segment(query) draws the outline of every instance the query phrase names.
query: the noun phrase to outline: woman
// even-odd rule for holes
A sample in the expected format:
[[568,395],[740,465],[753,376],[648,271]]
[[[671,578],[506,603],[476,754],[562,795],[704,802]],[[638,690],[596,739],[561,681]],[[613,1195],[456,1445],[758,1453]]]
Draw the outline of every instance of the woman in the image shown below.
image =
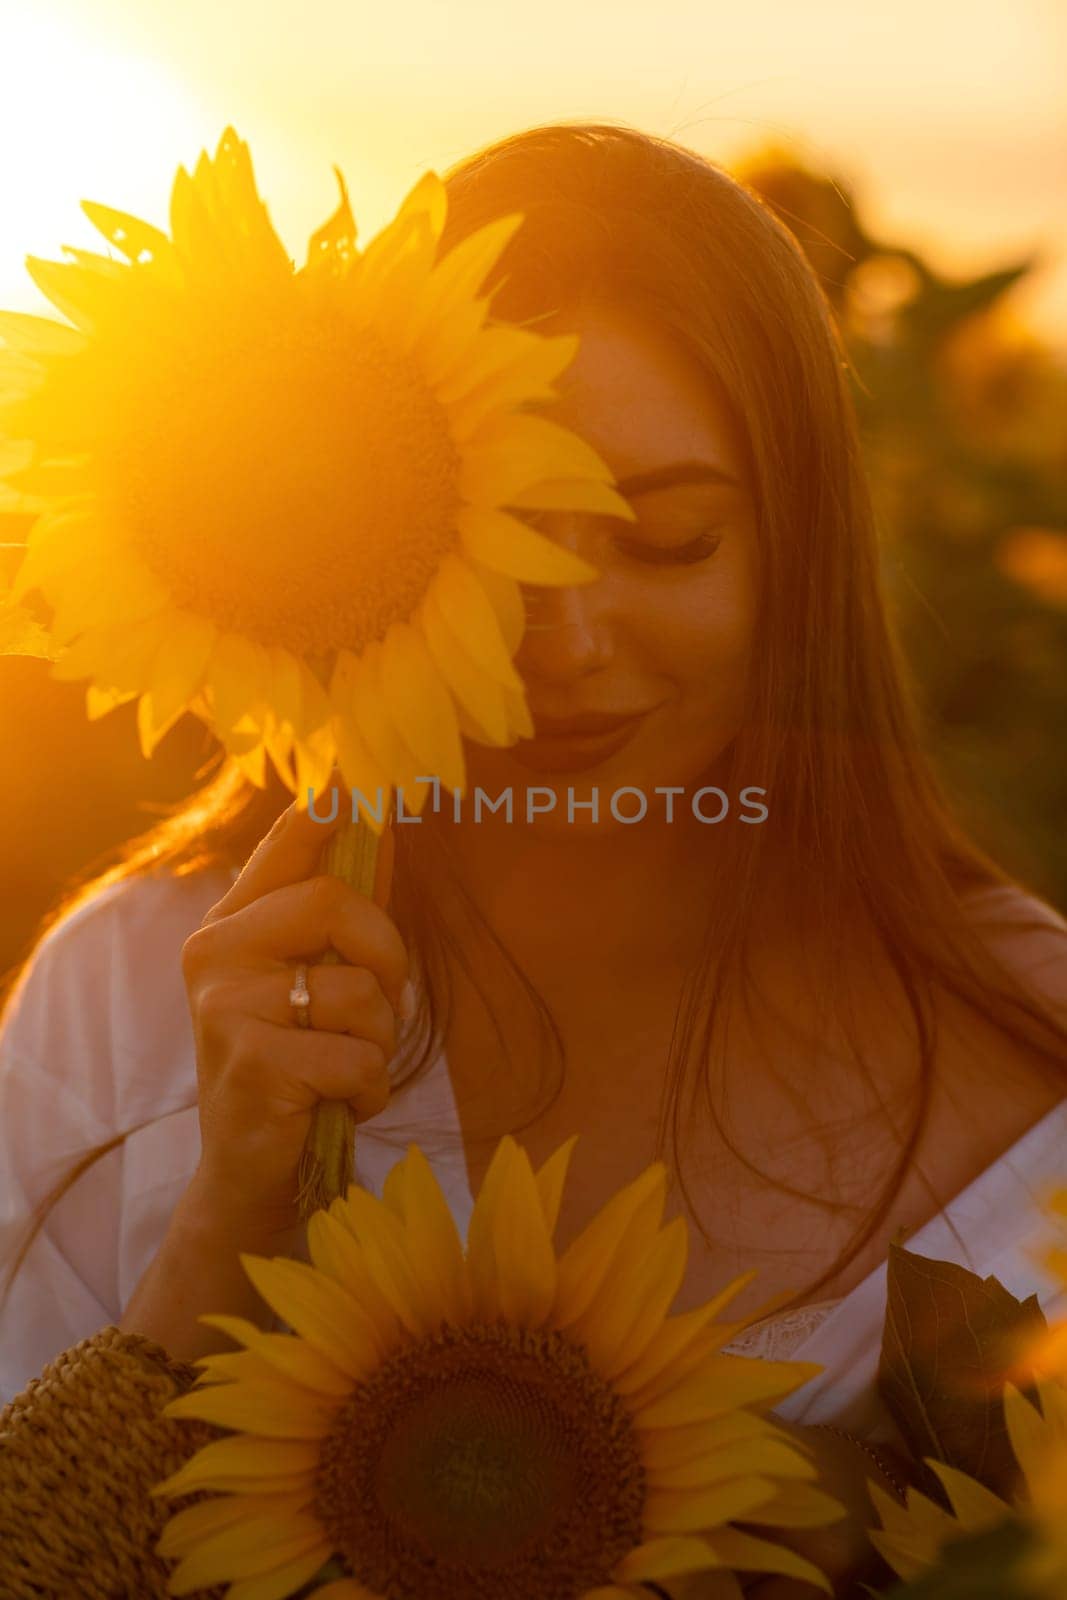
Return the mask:
[[[1066,1134],[1067,923],[1004,876],[958,829],[927,768],[878,583],[878,556],[840,346],[818,285],[791,235],[752,194],[694,154],[626,129],[596,126],[539,128],[494,146],[450,173],[447,246],[490,218],[520,208],[527,220],[501,262],[498,315],[580,333],[580,352],[549,413],[580,430],[607,458],[639,515],[633,526],[597,516],[543,513],[540,526],[600,569],[583,588],[527,592],[528,627],[517,655],[537,736],[505,750],[466,745],[471,789],[513,793],[514,813],[428,808],[417,826],[398,825],[390,911],[318,873],[325,826],[287,810],[233,882],[280,794],[254,795],[228,772],[45,939],[14,997],[3,1041],[11,1218],[17,1225],[73,1156],[101,1146],[14,1274],[1,1386],[6,1395],[67,1344],[111,1320],[188,1360],[228,1343],[195,1321],[203,1310],[265,1314],[236,1261],[237,1250],[301,1253],[294,1170],[316,1099],[347,1098],[360,1118],[356,1175],[375,1189],[410,1137],[432,1158],[463,1226],[498,1135],[511,1127],[537,1162],[575,1131],[581,1136],[556,1237],[563,1246],[611,1194],[664,1150],[674,1179],[667,1214],[687,1211],[692,1249],[675,1310],[701,1303],[741,1269],[759,1268],[742,1310],[785,1291],[793,1304],[747,1347],[815,1349],[818,1322],[857,1290],[866,1308],[862,1339],[806,1421],[840,1419],[877,1347],[877,1272],[894,1235],[927,1238],[955,1197],[995,1185],[1021,1236],[1029,1197],[1001,1180],[1026,1140]],[[864,1475],[882,1471],[860,1442],[807,1429],[830,1487],[850,1496],[853,1518],[834,1534],[797,1536],[845,1584],[863,1560]],[[298,1030],[289,994],[296,963],[307,962],[312,1030]],[[554,1094],[539,1094],[545,1036],[556,1046]],[[416,978],[417,1019],[404,1015],[407,978]],[[581,735],[558,725],[592,716],[602,727]],[[769,1580],[760,1596],[809,1591]],[[315,961],[329,943],[343,964]]]

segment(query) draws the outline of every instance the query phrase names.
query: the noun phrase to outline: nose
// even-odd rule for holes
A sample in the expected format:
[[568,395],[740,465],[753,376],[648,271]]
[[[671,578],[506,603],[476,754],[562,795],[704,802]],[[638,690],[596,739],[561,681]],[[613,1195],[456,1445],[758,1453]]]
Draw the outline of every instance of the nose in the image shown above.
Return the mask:
[[541,681],[559,684],[596,673],[609,663],[613,651],[610,623],[605,611],[602,579],[584,585],[563,587],[522,585],[527,617],[526,628],[514,659],[515,668],[527,682]]
[[[538,681],[560,684],[595,673],[607,664],[613,653],[612,632],[608,612],[607,587],[603,575],[585,584],[570,586],[521,584],[526,614],[526,628],[513,662],[517,671],[529,684]],[[599,566],[593,551],[588,521],[578,513],[540,512],[525,518],[542,533],[564,548]]]

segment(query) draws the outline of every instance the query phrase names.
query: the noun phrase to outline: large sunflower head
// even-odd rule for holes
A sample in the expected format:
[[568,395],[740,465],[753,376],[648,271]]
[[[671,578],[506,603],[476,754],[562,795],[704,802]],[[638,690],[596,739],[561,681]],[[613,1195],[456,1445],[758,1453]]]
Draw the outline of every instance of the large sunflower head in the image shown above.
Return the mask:
[[317,1576],[339,1575],[315,1596],[325,1600],[648,1600],[645,1579],[680,1582],[747,1569],[786,1573],[829,1587],[808,1561],[736,1524],[794,1527],[835,1521],[841,1508],[814,1486],[812,1460],[764,1413],[820,1369],[807,1363],[754,1361],[722,1351],[742,1324],[718,1319],[746,1278],[694,1311],[667,1315],[685,1272],[687,1238],[684,1218],[662,1225],[666,1172],[659,1161],[614,1197],[559,1256],[552,1243],[573,1138],[535,1173],[524,1150],[508,1136],[498,1146],[475,1204],[465,1249],[431,1169],[416,1146],[390,1171],[380,1202],[356,1186],[308,1222],[310,1263],[242,1257],[252,1282],[293,1333],[267,1333],[236,1317],[206,1317],[245,1348],[204,1359],[202,1384],[166,1408],[173,1417],[196,1417],[236,1432],[208,1445],[154,1492],[173,1498],[208,1489],[225,1493],[179,1510],[166,1527],[160,1551],[173,1559],[172,1594],[227,1581],[229,1600],[280,1600]]
[[264,782],[267,756],[298,795],[321,786],[336,761],[350,786],[367,794],[403,783],[410,809],[420,811],[431,775],[458,792],[465,781],[461,736],[500,745],[533,731],[512,658],[524,626],[519,585],[588,582],[596,570],[524,523],[524,511],[569,509],[633,519],[604,462],[576,434],[527,409],[547,400],[578,347],[574,336],[547,337],[493,320],[483,285],[523,218],[505,215],[441,254],[447,191],[433,172],[417,182],[393,221],[361,251],[343,183],[340,209],[312,238],[305,266],[296,271],[258,195],[247,148],[229,128],[215,153],[174,179],[169,234],[98,204],[83,207],[122,259],[69,249],[66,262],[28,261],[35,282],[73,325],[8,313],[0,315],[0,426],[21,466],[6,477],[39,511],[15,594],[39,588],[51,607],[59,677],[90,680],[90,715],[135,698],[146,754],[186,709],[201,715],[255,781]]
[[1011,1383],[1004,1387],[1004,1410],[1010,1441],[1020,1472],[1020,1484],[1010,1503],[965,1473],[930,1458],[928,1464],[943,1485],[951,1510],[941,1506],[911,1487],[904,1506],[873,1484],[870,1494],[883,1526],[870,1534],[873,1545],[904,1580],[918,1578],[936,1566],[955,1543],[1012,1522],[1026,1535],[1022,1555],[1003,1576],[1010,1593],[1032,1596],[1034,1600],[1060,1600],[1067,1591],[1067,1384],[1048,1379],[1038,1380],[1036,1405]]

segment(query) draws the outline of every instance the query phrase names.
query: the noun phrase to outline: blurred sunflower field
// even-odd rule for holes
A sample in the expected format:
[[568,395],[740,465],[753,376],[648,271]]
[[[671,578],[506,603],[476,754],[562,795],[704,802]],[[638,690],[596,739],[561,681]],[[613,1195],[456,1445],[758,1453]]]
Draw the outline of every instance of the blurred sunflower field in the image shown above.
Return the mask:
[[[863,198],[834,177],[811,171],[769,146],[732,167],[788,224],[811,259],[841,326],[877,509],[887,591],[919,694],[930,755],[972,834],[1014,875],[1060,908],[1067,908],[1067,438],[1067,363],[1019,318],[1014,290],[1044,266],[1039,256],[1007,260],[996,270],[970,279],[946,279],[905,239],[877,238],[865,222]],[[139,754],[128,705],[95,723],[84,718],[82,685],[53,682],[45,660],[0,657],[0,744],[6,781],[0,791],[0,867],[6,891],[0,903],[0,971],[23,957],[38,921],[71,881],[189,792],[212,765],[215,748],[205,730],[187,716],[167,736],[149,764]],[[0,543],[23,541],[29,521],[0,502]],[[0,577],[13,573],[19,552],[0,549]]]
[[1005,262],[998,270],[969,279],[947,281],[904,241],[875,238],[864,224],[862,203],[840,182],[804,169],[770,148],[736,170],[789,225],[808,255],[839,321],[854,376],[853,388],[881,533],[885,584],[918,690],[931,758],[972,833],[1006,868],[1060,908],[1067,906],[1067,373],[1067,364],[1020,320],[1012,292],[1045,265],[1039,255]]

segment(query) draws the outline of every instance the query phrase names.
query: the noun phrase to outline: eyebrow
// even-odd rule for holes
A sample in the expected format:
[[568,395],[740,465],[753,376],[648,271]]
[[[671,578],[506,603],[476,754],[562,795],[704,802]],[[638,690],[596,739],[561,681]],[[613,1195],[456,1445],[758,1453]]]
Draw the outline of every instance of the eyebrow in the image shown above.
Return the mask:
[[721,469],[708,462],[697,460],[684,460],[659,466],[616,480],[616,486],[621,493],[630,497],[677,485],[713,483],[738,486],[738,480]]

